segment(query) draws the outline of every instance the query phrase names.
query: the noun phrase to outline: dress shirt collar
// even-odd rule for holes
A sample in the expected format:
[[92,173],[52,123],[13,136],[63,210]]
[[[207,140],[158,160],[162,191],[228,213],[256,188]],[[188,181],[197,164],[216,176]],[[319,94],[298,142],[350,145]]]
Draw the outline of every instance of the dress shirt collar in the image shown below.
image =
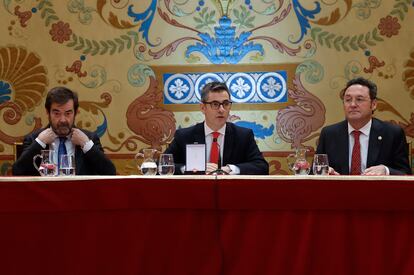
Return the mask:
[[[207,136],[216,131],[213,131],[210,127],[209,128],[205,122],[204,121],[204,126],[205,136]],[[222,134],[223,136],[225,135],[226,125],[227,124],[223,124],[225,125],[216,132],[219,132],[221,136]]]
[[[70,134],[66,136],[65,144],[67,152],[67,154],[74,154],[75,152],[75,146],[71,141],[71,134]],[[52,144],[51,143],[50,149],[55,150],[56,157],[57,157],[58,151],[58,147],[60,143],[60,138],[57,136]],[[50,127],[51,129],[51,126]]]
[[[364,133],[364,135],[369,137],[371,127],[372,123],[372,118],[371,120],[361,128],[359,130],[363,135]],[[354,130],[357,130],[353,128],[349,122],[348,123],[348,134],[351,135]]]

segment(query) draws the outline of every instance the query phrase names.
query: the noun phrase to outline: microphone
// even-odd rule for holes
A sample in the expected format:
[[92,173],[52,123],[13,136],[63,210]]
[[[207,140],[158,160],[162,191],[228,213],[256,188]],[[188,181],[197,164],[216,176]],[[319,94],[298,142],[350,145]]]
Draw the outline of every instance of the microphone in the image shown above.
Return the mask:
[[221,144],[217,143],[219,151],[218,158],[218,165],[217,170],[221,170],[222,165],[221,154],[221,150],[220,145]]
[[213,138],[213,142],[216,142],[218,147],[218,153],[219,151],[218,158],[217,169],[209,173],[211,175],[228,175],[228,173],[226,171],[222,170],[221,150],[220,145],[218,142],[217,138]]

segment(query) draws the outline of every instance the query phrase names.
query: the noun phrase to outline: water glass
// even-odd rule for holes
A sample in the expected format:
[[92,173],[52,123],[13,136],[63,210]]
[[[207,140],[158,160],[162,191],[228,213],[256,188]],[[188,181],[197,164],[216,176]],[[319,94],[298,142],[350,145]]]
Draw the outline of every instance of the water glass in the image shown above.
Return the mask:
[[75,174],[76,167],[75,162],[75,158],[74,154],[62,154],[61,157],[59,171],[59,175],[64,176],[74,176]]
[[171,154],[161,154],[159,160],[159,164],[158,166],[160,175],[167,175],[169,176],[174,174],[175,170],[173,155]]
[[328,175],[329,173],[329,165],[328,158],[327,154],[316,154],[314,155],[313,166],[313,174],[316,175]]

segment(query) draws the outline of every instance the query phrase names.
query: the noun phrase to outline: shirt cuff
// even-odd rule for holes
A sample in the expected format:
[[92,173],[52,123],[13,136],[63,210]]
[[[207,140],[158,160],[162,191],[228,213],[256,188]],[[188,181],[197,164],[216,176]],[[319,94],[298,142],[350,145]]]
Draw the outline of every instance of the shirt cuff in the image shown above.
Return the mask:
[[88,140],[90,141],[86,142],[82,148],[83,153],[87,153],[93,146],[94,144],[92,140]]
[[229,164],[227,165],[229,166],[231,170],[229,174],[232,175],[239,175],[240,173],[240,168],[235,165]]
[[386,171],[386,175],[390,175],[390,172],[388,167],[384,165]]
[[38,138],[35,139],[38,144],[44,149],[46,148],[46,144],[43,142]]

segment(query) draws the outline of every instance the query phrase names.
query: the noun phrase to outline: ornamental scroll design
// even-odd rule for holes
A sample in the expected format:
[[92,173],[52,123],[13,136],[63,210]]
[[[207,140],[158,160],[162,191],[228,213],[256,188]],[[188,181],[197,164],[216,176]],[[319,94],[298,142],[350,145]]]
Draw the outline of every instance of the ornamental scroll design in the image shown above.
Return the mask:
[[[202,55],[214,64],[224,64],[222,63],[237,64],[249,53],[254,52],[260,56],[264,55],[263,45],[255,42],[262,41],[270,43],[272,47],[282,53],[286,53],[291,56],[296,56],[300,51],[302,47],[291,48],[275,38],[261,35],[257,36],[251,36],[257,31],[261,29],[276,25],[287,18],[292,8],[290,3],[286,8],[281,11],[279,15],[275,15],[271,21],[263,25],[249,28],[238,35],[237,27],[227,13],[222,10],[222,16],[217,20],[210,20],[206,25],[202,24],[202,19],[195,20],[199,23],[197,26],[200,30],[186,25],[173,18],[165,11],[160,7],[157,8],[160,17],[168,24],[178,28],[186,29],[198,36],[189,36],[177,39],[161,49],[154,51],[150,49],[148,53],[153,59],[159,59],[164,56],[168,56],[176,50],[182,42],[195,41],[195,44],[188,46],[185,55],[188,61],[201,59],[193,53],[198,53]],[[212,28],[207,28],[207,32],[201,31],[202,28],[212,26]],[[205,10],[203,9],[199,15],[203,17]],[[169,1],[165,1],[168,8],[168,5]],[[218,21],[218,25],[215,25],[216,21]],[[237,18],[235,22],[240,21]],[[214,24],[214,32],[212,30]],[[171,12],[169,8],[166,9]]]
[[[403,0],[395,0],[393,7],[389,14],[384,17],[379,19],[377,25],[373,27],[370,31],[353,35],[336,33],[320,27],[312,27],[310,33],[313,40],[322,47],[326,47],[334,49],[339,52],[342,51],[349,52],[353,50],[357,51],[361,49],[366,50],[394,36],[398,35],[402,26],[401,23],[406,17],[407,13],[410,11],[411,1]],[[353,4],[351,0],[343,0],[346,4],[346,10],[342,11],[338,8],[334,9],[330,15],[330,16],[321,18],[317,21],[311,22],[315,25],[327,26],[335,24],[347,16],[351,9],[355,9],[357,18],[361,20],[365,20],[371,16],[371,9],[377,8],[381,5],[381,1],[362,1]]]
[[138,139],[147,144],[151,145],[152,148],[161,149],[161,146],[166,144],[173,139],[175,131],[175,125],[176,121],[172,112],[158,107],[157,105],[161,104],[162,98],[162,92],[159,88],[158,83],[154,77],[149,76],[150,83],[149,87],[144,94],[133,101],[129,106],[126,114],[128,127],[139,137],[131,137],[124,141],[123,146],[125,143],[130,151],[136,150],[136,145],[132,144],[134,139]]
[[405,62],[404,67],[405,68],[402,77],[403,82],[404,80],[405,87],[410,93],[411,98],[413,98],[414,100],[414,48],[412,48],[408,60]]
[[[9,47],[0,47],[0,112],[3,112],[3,120],[10,125],[14,125],[18,123],[26,113],[40,103],[48,85],[47,72],[45,67],[40,64],[40,58],[34,53],[29,51],[23,47],[7,46]],[[24,136],[11,136],[0,130],[0,140],[8,144],[12,144],[17,140],[22,140]],[[26,117],[26,123],[34,126],[32,131],[41,128],[41,119],[34,117]]]
[[410,118],[406,119],[398,110],[398,108],[393,107],[390,103],[383,99],[379,98],[377,100],[377,110],[380,112],[389,112],[395,115],[400,119],[398,120],[390,120],[391,123],[398,125],[404,130],[406,136],[414,138],[414,113],[412,112],[411,111]]
[[300,74],[296,74],[295,78],[293,81],[294,85],[294,89],[288,89],[289,97],[294,100],[296,104],[287,107],[279,111],[276,119],[277,131],[282,140],[292,144],[292,148],[297,148],[301,146],[303,142],[310,140],[319,134],[314,134],[310,136],[311,133],[322,127],[325,121],[325,116],[326,110],[321,100],[312,94],[304,88],[300,80]]

